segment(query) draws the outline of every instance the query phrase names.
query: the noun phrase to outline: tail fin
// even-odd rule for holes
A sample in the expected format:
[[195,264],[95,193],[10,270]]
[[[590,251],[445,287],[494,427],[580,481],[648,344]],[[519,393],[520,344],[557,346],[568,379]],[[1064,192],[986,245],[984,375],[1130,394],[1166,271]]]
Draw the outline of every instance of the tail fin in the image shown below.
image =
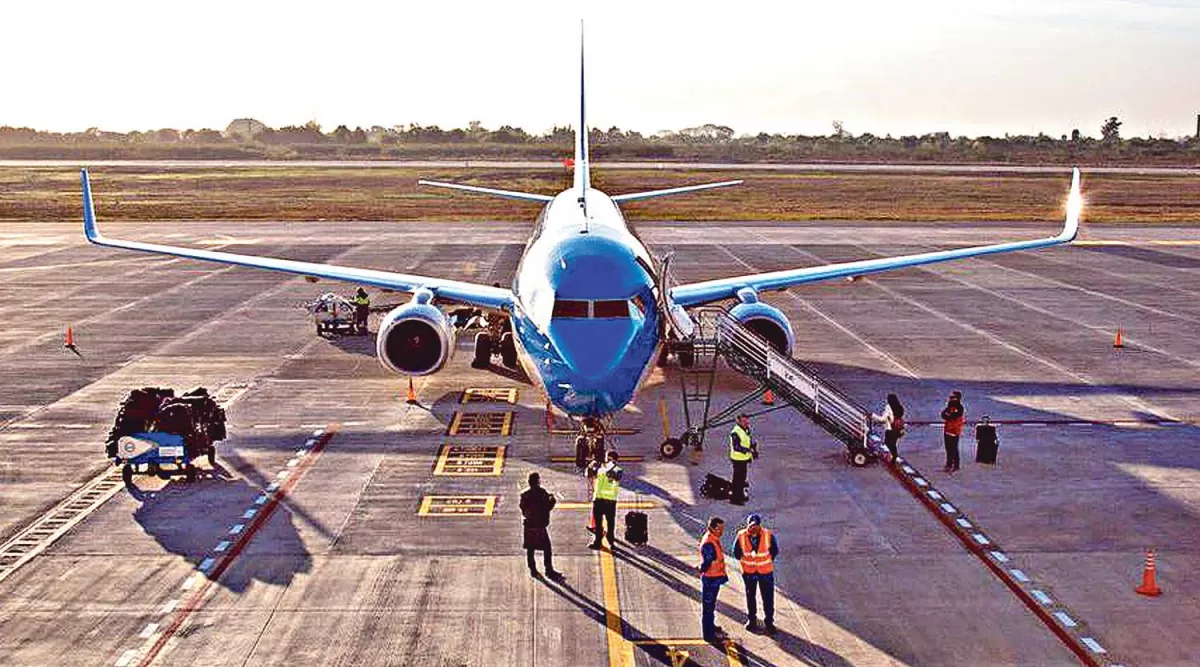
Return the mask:
[[580,82],[579,121],[576,133],[574,164],[574,189],[578,191],[579,204],[586,209],[586,196],[590,183],[589,141],[585,110],[584,43],[583,23],[581,20],[580,47]]

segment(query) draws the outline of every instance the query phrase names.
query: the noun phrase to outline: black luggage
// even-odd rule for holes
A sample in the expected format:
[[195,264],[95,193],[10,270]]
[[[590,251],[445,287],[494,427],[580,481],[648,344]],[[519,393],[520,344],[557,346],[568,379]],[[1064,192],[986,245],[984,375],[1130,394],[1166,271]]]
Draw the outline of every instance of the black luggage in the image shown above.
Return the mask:
[[976,427],[976,438],[977,442],[976,457],[976,462],[987,464],[996,464],[999,443],[995,425],[991,424],[981,424]]
[[732,495],[732,484],[731,482],[713,474],[707,474],[704,481],[701,486],[700,490],[701,496],[707,498],[715,500],[728,500]]
[[635,511],[628,511],[625,516],[625,529],[624,538],[626,542],[636,546],[643,546],[647,544],[648,540],[648,517],[646,513]]

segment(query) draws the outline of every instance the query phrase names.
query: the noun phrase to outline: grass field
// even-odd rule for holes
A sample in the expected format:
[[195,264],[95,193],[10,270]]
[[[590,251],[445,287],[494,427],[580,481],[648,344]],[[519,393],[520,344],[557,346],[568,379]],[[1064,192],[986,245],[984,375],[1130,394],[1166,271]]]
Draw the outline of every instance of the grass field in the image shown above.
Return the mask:
[[[533,220],[539,205],[421,187],[416,184],[419,177],[551,195],[570,185],[570,174],[565,170],[417,170],[409,168],[222,167],[173,170],[139,167],[105,167],[91,170],[99,218],[110,220]],[[595,186],[612,194],[739,178],[745,185],[698,194],[627,203],[623,208],[630,220],[774,220],[1057,221],[1062,218],[1069,178],[1064,174],[811,173],[665,170],[659,171],[595,169]],[[1084,172],[1085,219],[1089,222],[1200,222],[1200,178],[1179,176],[1090,175]],[[0,221],[75,221],[81,219],[79,173],[65,168],[0,168]]]

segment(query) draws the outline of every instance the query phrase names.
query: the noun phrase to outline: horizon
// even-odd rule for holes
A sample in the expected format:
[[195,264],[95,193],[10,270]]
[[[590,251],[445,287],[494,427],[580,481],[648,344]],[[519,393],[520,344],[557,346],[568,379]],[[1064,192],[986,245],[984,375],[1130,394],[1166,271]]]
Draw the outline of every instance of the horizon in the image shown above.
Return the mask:
[[[1123,137],[1194,137],[1200,100],[1193,64],[1200,60],[1200,3],[1183,0],[1018,0],[1002,8],[936,0],[916,0],[901,7],[868,0],[755,7],[756,11],[716,16],[685,3],[665,3],[646,8],[624,0],[595,11],[560,12],[561,3],[533,2],[520,7],[465,3],[447,7],[404,8],[352,0],[317,13],[281,3],[237,4],[221,0],[196,7],[129,0],[101,6],[80,3],[65,14],[59,6],[21,5],[9,9],[14,25],[30,26],[0,44],[0,55],[26,66],[12,69],[0,125],[55,132],[223,129],[235,118],[253,118],[273,128],[316,121],[324,128],[414,125],[465,128],[475,119],[491,130],[508,124],[535,135],[575,123],[579,15],[587,21],[588,123],[594,129],[619,128],[647,135],[710,124],[732,127],[736,136],[767,134],[829,136],[837,119],[850,135],[913,136],[947,131],[952,137],[1069,135],[1073,129],[1095,138],[1110,115],[1121,119]],[[106,73],[128,71],[121,79]]]

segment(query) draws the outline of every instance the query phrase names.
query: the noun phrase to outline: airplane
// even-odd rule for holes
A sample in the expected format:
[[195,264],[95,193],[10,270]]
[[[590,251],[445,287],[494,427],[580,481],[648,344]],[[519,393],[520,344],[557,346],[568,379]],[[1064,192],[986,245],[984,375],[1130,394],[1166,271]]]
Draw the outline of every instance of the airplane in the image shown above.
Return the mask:
[[355,283],[411,294],[411,300],[389,312],[379,326],[375,347],[382,366],[401,376],[425,376],[441,370],[455,352],[457,327],[444,308],[461,305],[506,313],[511,325],[497,341],[484,332],[476,336],[475,356],[486,363],[497,344],[507,362],[515,359],[554,405],[575,418],[610,416],[628,405],[652,368],[668,338],[687,339],[695,326],[686,311],[706,304],[734,300],[730,314],[784,354],[791,356],[795,342],[791,323],[782,311],[760,299],[762,294],[807,284],[973,257],[1068,244],[1077,237],[1082,203],[1079,169],[1073,168],[1065,223],[1060,233],[1052,237],[737,276],[669,287],[670,258],[656,259],[625,221],[620,206],[626,202],[702,191],[743,183],[735,180],[608,196],[590,185],[591,166],[585,109],[584,58],[581,35],[579,119],[575,134],[573,185],[554,196],[432,181],[419,181],[423,185],[543,204],[510,288],[392,272],[114,239],[102,236],[97,227],[88,171],[81,170],[85,237],[93,244]]

